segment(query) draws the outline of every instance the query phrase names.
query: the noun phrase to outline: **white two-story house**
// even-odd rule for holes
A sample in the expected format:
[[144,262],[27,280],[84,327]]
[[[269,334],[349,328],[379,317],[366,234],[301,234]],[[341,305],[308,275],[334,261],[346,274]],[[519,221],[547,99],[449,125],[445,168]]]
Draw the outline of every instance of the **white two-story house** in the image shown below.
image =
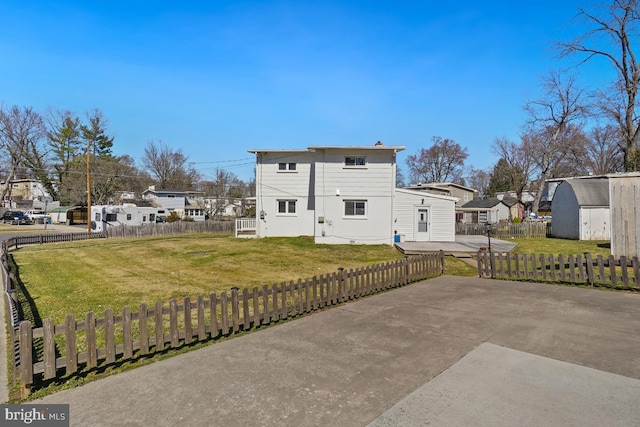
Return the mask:
[[393,244],[399,228],[412,240],[417,233],[411,232],[419,223],[413,216],[422,215],[421,230],[429,227],[425,201],[437,199],[439,203],[445,203],[450,214],[452,231],[455,198],[436,195],[428,195],[422,192],[403,192],[403,199],[409,197],[415,205],[422,205],[423,211],[412,208],[411,216],[395,214],[394,201],[397,195],[396,182],[396,154],[405,148],[401,146],[385,146],[379,143],[374,146],[311,146],[304,150],[248,150],[256,155],[256,233],[258,237],[293,236],[314,236],[316,243]]

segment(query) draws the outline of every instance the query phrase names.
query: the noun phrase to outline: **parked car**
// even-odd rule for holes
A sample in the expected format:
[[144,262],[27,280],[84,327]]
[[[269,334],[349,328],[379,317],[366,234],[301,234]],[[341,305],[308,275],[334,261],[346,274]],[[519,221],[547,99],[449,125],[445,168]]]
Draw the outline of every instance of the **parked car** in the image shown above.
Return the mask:
[[20,211],[6,211],[0,218],[0,222],[18,225],[24,224],[28,225],[33,224],[31,220],[24,212]]
[[43,224],[45,223],[50,224],[51,222],[51,217],[44,212],[39,210],[27,210],[25,214],[32,222],[33,223],[39,224]]

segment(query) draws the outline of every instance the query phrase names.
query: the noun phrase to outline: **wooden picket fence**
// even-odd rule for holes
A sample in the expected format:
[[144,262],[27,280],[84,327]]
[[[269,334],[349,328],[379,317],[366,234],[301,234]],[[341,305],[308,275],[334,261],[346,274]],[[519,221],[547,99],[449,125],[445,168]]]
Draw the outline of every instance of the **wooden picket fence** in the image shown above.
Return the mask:
[[[551,223],[540,221],[526,221],[521,223],[514,223],[506,222],[491,225],[491,236],[502,239],[517,238],[542,238],[551,236]],[[467,223],[456,223],[456,234],[461,235],[487,235],[487,229],[485,224]]]
[[18,333],[12,337],[13,343],[18,350],[15,368],[22,386],[23,395],[28,395],[34,385],[43,380],[49,380],[115,364],[138,357],[184,346],[196,342],[213,340],[312,312],[410,283],[444,274],[444,254],[439,252],[357,269],[344,270],[307,279],[240,290],[234,287],[230,292],[212,293],[206,298],[200,295],[195,299],[170,300],[168,306],[159,301],[152,307],[141,304],[136,313],[126,306],[119,315],[109,308],[100,319],[92,311],[80,320],[68,313],[63,325],[55,325],[52,319],[44,320],[42,326],[34,327],[30,321],[20,321]]
[[632,290],[640,290],[640,263],[637,257],[628,258],[623,256],[617,259],[612,256],[605,257],[601,255],[594,257],[589,253],[572,255],[534,254],[506,254],[483,251],[478,251],[477,256],[479,277],[485,277],[515,280],[527,280],[582,284]]

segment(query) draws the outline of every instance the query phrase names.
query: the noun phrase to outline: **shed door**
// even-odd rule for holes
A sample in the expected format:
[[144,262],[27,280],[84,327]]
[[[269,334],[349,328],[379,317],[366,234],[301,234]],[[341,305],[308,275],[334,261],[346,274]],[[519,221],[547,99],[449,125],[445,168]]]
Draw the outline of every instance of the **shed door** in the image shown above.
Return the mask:
[[429,232],[429,209],[424,207],[418,207],[416,214],[416,221],[415,226],[416,236],[415,241],[430,241]]

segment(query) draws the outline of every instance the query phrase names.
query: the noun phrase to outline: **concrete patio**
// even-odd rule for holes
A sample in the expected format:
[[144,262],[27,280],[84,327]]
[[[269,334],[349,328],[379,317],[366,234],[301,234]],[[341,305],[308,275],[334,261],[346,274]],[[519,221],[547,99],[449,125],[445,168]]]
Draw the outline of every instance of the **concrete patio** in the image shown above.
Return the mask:
[[[488,248],[488,240],[487,236],[473,235],[456,235],[455,242],[403,242],[395,243],[395,246],[402,252],[408,255],[412,255],[443,250],[445,255],[464,256],[469,256],[476,253],[481,248]],[[510,252],[515,248],[516,244],[509,241],[491,238],[491,249],[493,252],[504,253]]]

